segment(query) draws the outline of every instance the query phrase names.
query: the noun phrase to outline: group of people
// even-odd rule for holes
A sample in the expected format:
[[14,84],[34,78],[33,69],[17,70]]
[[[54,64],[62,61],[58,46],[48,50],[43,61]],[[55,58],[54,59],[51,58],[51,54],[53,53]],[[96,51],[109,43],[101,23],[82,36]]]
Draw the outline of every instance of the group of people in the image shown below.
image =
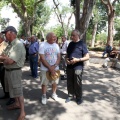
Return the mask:
[[[73,30],[71,33],[71,39],[72,41],[68,44],[65,36],[61,36],[64,44],[60,47],[66,50],[66,52],[61,51],[59,46],[56,42],[56,36],[53,32],[49,32],[46,36],[46,41],[39,44],[35,41],[35,36],[32,36],[31,39],[29,47],[29,56],[31,72],[32,77],[36,78],[37,76],[38,58],[40,59],[40,82],[42,89],[42,93],[41,100],[42,104],[47,104],[47,98],[46,94],[47,90],[47,85],[50,83],[52,86],[52,93],[51,97],[55,100],[57,101],[58,100],[57,89],[57,85],[59,82],[59,77],[60,73],[59,71],[59,67],[61,60],[61,56],[65,55],[64,57],[65,67],[66,65],[67,83],[68,96],[66,99],[66,103],[74,99],[75,99],[78,105],[82,103],[82,77],[83,69],[84,65],[83,62],[89,59],[89,55],[88,50],[86,45],[80,37],[80,34],[78,30]],[[0,54],[0,71],[3,67],[5,74],[3,79],[0,75],[0,80],[2,84],[3,88],[5,94],[14,99],[14,102],[8,105],[6,108],[10,110],[18,108],[20,109],[20,114],[17,120],[24,120],[25,116],[24,104],[24,100],[22,84],[22,72],[21,68],[24,66],[25,58],[26,53],[25,46],[21,41],[17,39],[17,30],[12,26],[8,26],[5,30],[1,32],[0,36],[0,40],[2,39],[2,42],[0,41],[0,46],[5,42],[3,37],[1,36],[5,36],[5,39],[8,41],[6,47],[3,48],[1,53]],[[4,81],[4,86],[3,84]]]
[[108,62],[110,62],[111,60],[112,64],[110,67],[113,68],[115,68],[118,61],[118,57],[120,54],[120,47],[117,51],[116,47],[114,47],[110,46],[109,42],[107,45],[106,43],[105,51],[103,52],[103,56],[102,56],[103,58],[106,53],[107,55],[107,59],[106,57],[103,65],[101,65],[105,68],[108,68]]

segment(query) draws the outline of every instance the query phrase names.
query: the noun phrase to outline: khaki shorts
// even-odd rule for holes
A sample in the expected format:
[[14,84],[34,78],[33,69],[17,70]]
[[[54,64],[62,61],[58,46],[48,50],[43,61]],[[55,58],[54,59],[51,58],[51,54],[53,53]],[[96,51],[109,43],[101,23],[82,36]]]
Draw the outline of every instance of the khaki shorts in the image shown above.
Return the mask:
[[22,75],[22,71],[20,70],[6,71],[5,69],[5,91],[8,92],[9,92],[11,98],[22,96],[23,96],[23,92],[21,80]]
[[46,76],[46,71],[41,70],[40,75],[41,85],[48,85],[50,83],[51,84],[55,83],[58,84],[59,82],[59,77],[57,80],[49,81]]

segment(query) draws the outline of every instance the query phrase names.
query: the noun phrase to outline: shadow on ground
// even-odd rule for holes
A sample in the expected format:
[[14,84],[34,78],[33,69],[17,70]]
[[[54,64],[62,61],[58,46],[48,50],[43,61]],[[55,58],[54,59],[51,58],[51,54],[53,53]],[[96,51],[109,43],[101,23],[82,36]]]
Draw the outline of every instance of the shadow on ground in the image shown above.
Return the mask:
[[[120,81],[119,74],[120,76],[120,71],[115,70],[111,70],[100,68],[94,66],[90,66],[86,69],[85,70],[83,76],[83,100],[84,100],[83,104],[79,106],[74,102],[72,102],[67,104],[66,105],[65,100],[67,96],[66,80],[60,80],[57,93],[60,98],[61,99],[57,102],[51,99],[51,88],[52,87],[48,86],[47,98],[48,96],[48,101],[47,105],[42,105],[41,102],[41,92],[40,79],[34,79],[28,75],[30,75],[30,73],[28,65],[27,63],[26,65],[23,69],[23,83],[24,89],[25,105],[25,109],[27,116],[26,115],[26,120],[71,120],[81,120],[120,120]],[[6,105],[7,100],[0,100],[0,106],[1,104],[0,113],[0,120],[16,120],[19,113],[19,110],[15,110],[11,111],[6,110]],[[3,95],[2,90],[0,87],[0,95]]]

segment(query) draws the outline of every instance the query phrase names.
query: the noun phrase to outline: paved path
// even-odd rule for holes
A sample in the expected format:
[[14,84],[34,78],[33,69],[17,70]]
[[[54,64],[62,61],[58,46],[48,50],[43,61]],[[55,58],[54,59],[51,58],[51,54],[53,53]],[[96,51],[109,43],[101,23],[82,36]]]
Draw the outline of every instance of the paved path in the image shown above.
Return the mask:
[[[66,80],[60,80],[57,93],[59,96],[59,101],[57,102],[53,100],[50,96],[51,94],[51,90],[49,85],[48,88],[48,92],[47,97],[48,95],[48,101],[47,105],[42,105],[40,101],[41,97],[41,94],[40,79],[34,79],[29,76],[30,73],[29,68],[27,65],[23,68],[23,82],[24,90],[25,102],[26,120],[120,120],[120,71],[116,70],[108,69],[104,69],[100,66],[102,65],[93,64],[91,63],[89,67],[85,69],[83,77],[83,102],[81,105],[77,105],[74,101],[68,103],[64,103],[67,96]],[[0,120],[16,120],[17,117],[19,113],[19,110],[8,111],[5,104],[8,100],[0,100],[0,106],[1,104],[0,113]],[[3,94],[0,86],[0,95],[2,95]]]

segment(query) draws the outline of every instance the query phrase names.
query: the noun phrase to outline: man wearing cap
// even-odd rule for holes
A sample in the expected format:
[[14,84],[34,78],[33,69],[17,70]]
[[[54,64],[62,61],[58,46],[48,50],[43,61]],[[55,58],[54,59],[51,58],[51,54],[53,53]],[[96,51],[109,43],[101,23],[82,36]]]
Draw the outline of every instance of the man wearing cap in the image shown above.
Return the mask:
[[66,58],[67,64],[67,83],[68,97],[65,102],[67,103],[68,102],[73,99],[74,99],[74,95],[76,99],[76,102],[78,105],[82,103],[82,77],[84,61],[88,60],[89,58],[88,50],[86,44],[81,40],[80,36],[80,32],[77,30],[73,30],[71,34],[71,40],[72,40],[69,44],[67,50],[67,54]]
[[[40,74],[42,89],[42,104],[46,104],[47,103],[47,99],[46,95],[47,87],[48,83],[51,83],[52,85],[52,98],[57,101],[58,99],[56,92],[57,88],[57,86],[59,79],[59,73],[58,71],[56,75],[56,73],[59,69],[60,57],[60,50],[58,44],[55,43],[56,37],[54,33],[50,32],[51,33],[48,33],[46,37],[47,41],[41,44],[39,50],[40,57],[41,61],[41,74]],[[46,73],[48,73],[48,71],[51,76],[50,76]],[[53,76],[55,77],[50,77]]]
[[25,59],[25,48],[23,44],[18,40],[16,39],[17,33],[16,29],[12,26],[8,26],[2,33],[6,35],[5,36],[8,42],[8,46],[6,48],[3,52],[2,56],[0,56],[0,60],[2,60],[5,68],[5,88],[6,92],[9,92],[11,98],[15,98],[15,103],[12,103],[14,104],[8,106],[7,108],[10,110],[14,109],[19,108],[21,109],[20,114],[18,118],[18,120],[24,120],[25,116],[24,105],[24,99],[23,95],[22,84],[21,80],[22,74],[21,68],[23,67]]
[[[6,92],[5,89],[5,79],[4,81],[5,70],[4,65],[2,61],[0,61],[0,81],[3,88],[4,94],[4,96],[0,97],[0,99],[4,99],[9,98],[9,92]],[[0,54],[1,56],[3,51],[4,51],[8,44],[7,43],[5,40],[4,36],[1,32],[0,34]],[[9,105],[15,102],[15,99],[14,98],[10,98],[6,104],[7,105]]]

